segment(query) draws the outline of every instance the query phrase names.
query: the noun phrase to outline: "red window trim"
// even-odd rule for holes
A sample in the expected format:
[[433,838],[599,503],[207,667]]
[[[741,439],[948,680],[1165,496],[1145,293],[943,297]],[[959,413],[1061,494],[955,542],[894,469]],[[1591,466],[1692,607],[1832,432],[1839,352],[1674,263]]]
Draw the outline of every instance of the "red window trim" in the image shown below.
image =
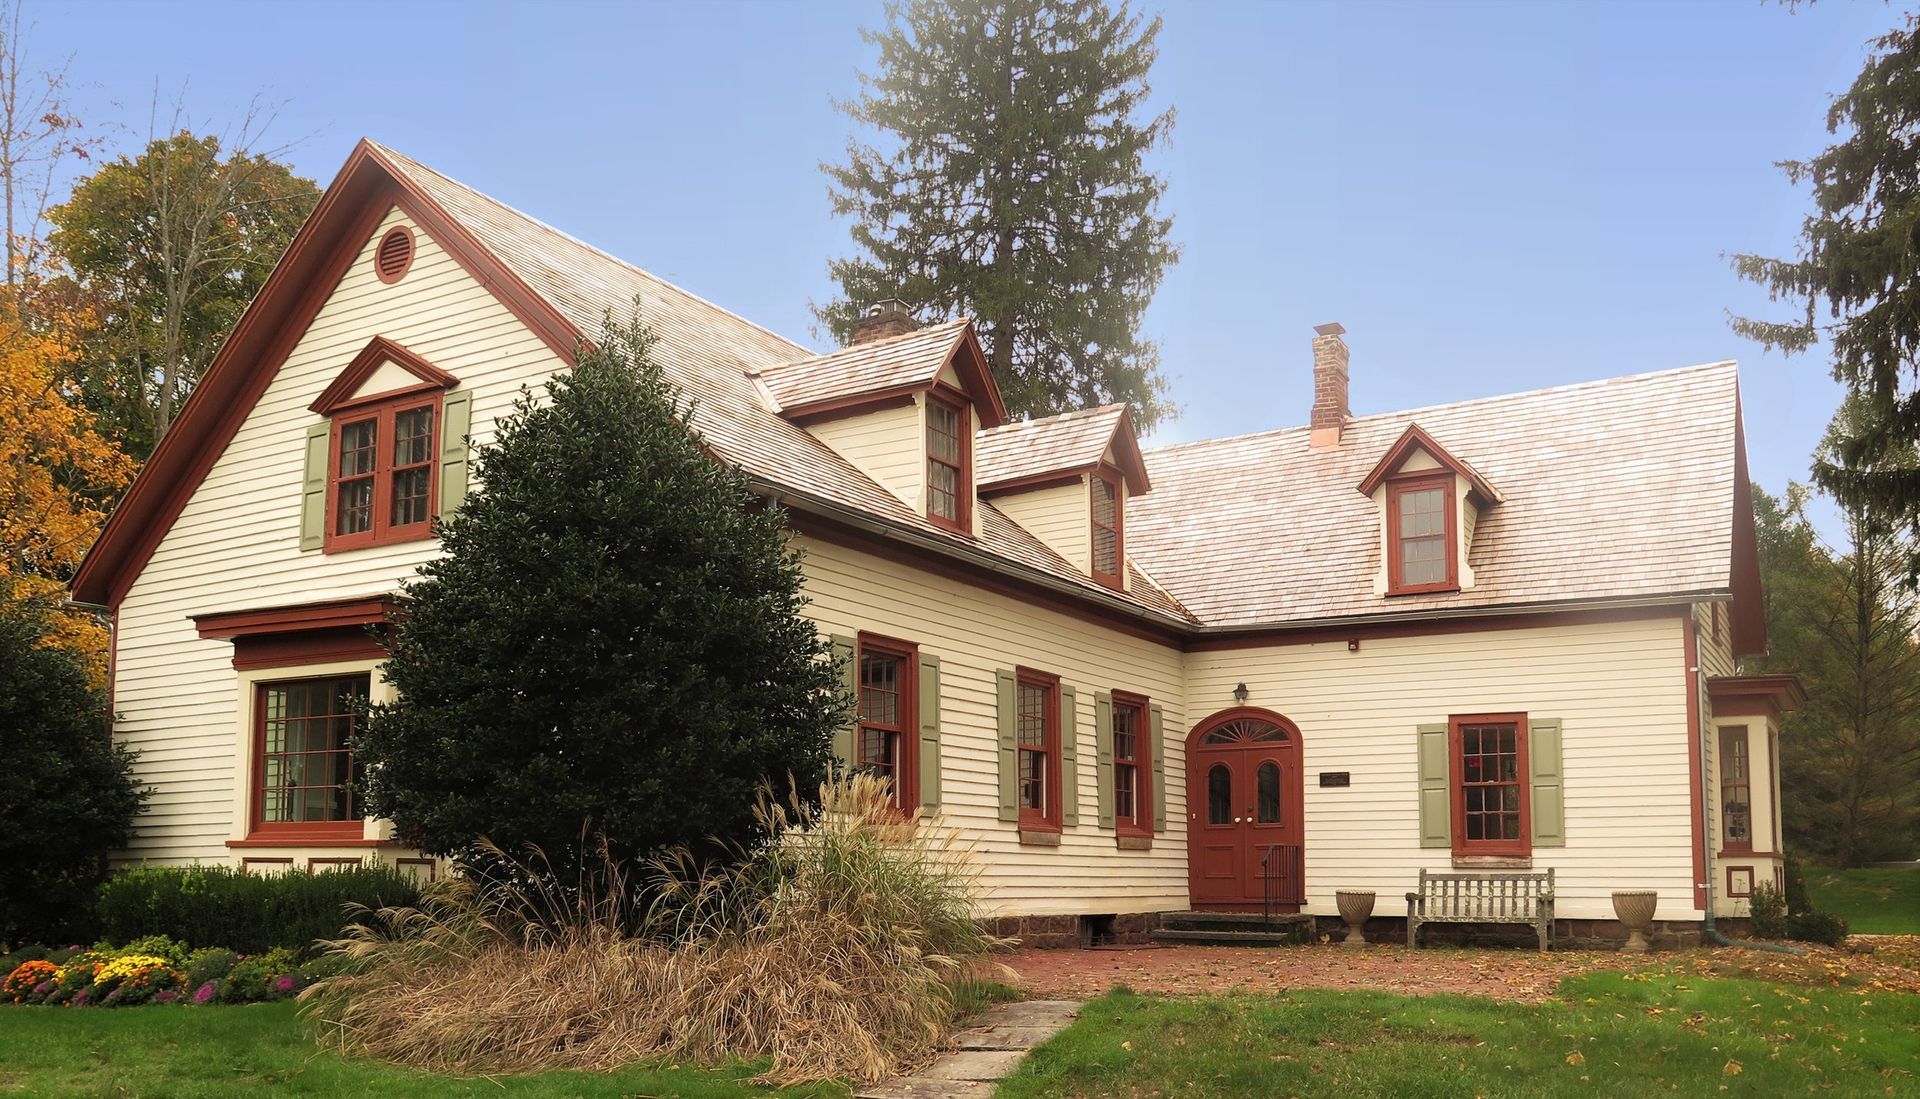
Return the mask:
[[[1752,894],[1752,887],[1760,881],[1755,867],[1747,865],[1727,866],[1725,870],[1726,882],[1726,896],[1730,899],[1743,899],[1750,898]],[[1748,876],[1748,890],[1744,892],[1736,891],[1734,887],[1734,875],[1740,871],[1745,871]]]
[[366,672],[316,676],[295,676],[282,679],[255,681],[252,694],[252,721],[253,739],[249,780],[249,830],[245,841],[229,841],[228,847],[315,844],[339,846],[350,845],[382,845],[377,841],[364,841],[363,818],[323,822],[266,822],[264,818],[265,696],[269,688],[290,683],[333,680],[365,676],[371,689],[371,675]]
[[[327,495],[322,553],[332,553],[430,538],[438,503],[439,451],[442,442],[444,391],[433,385],[424,385],[366,402],[352,402],[332,413],[328,448]],[[426,517],[418,522],[400,525],[391,524],[394,424],[396,414],[431,407],[431,434],[428,441]],[[374,454],[372,524],[368,530],[344,535],[337,533],[339,500],[341,435],[344,427],[371,419],[377,420]]]
[[1019,687],[1039,686],[1045,693],[1042,712],[1045,761],[1044,790],[1045,812],[1037,812],[1029,808],[1022,799],[1019,805],[1019,827],[1025,831],[1060,832],[1063,827],[1061,799],[1061,711],[1060,676],[1026,667],[1016,667],[1016,794],[1019,786],[1018,776],[1024,776],[1024,755],[1036,750],[1021,744],[1017,729]]
[[[919,766],[918,749],[919,745],[918,648],[917,643],[861,631],[856,636],[855,665],[855,685],[857,694],[859,685],[858,667],[862,658],[868,651],[900,657],[903,661],[902,679],[899,701],[901,719],[899,728],[885,730],[898,733],[900,744],[894,780],[894,805],[903,812],[910,812],[919,806],[918,770]],[[854,754],[857,765],[863,734],[869,723],[856,715]],[[874,723],[876,729],[887,728]]]
[[[938,388],[927,391],[929,411],[935,403],[956,413],[960,462],[957,467],[933,456],[931,447],[932,423],[929,417],[924,428],[923,450],[927,467],[922,473],[926,483],[926,517],[935,525],[963,534],[972,534],[973,486],[972,414],[970,404],[963,395]],[[956,469],[956,518],[952,519],[936,514],[932,508],[931,467],[936,464]]]
[[[1135,739],[1135,756],[1132,763],[1136,776],[1134,815],[1131,821],[1123,820],[1118,813],[1117,798],[1115,808],[1116,832],[1121,835],[1150,836],[1154,834],[1152,754],[1157,746],[1153,744],[1150,700],[1147,696],[1116,690],[1111,693],[1111,706],[1115,716],[1123,706],[1138,711]],[[1121,759],[1115,751],[1113,758],[1116,774]],[[1101,734],[1111,738],[1113,732],[1110,727]]]
[[[1092,471],[1088,482],[1089,528],[1089,566],[1093,579],[1111,588],[1122,589],[1126,565],[1124,531],[1126,494],[1124,480],[1117,470],[1103,466]],[[1114,494],[1114,523],[1112,527],[1115,543],[1115,571],[1108,573],[1098,569],[1097,536],[1103,526],[1097,519],[1095,481],[1105,482],[1112,487]]]
[[[1717,769],[1719,773],[1719,810],[1722,854],[1755,855],[1754,840],[1753,765],[1749,727],[1743,724],[1719,727],[1716,748],[1720,752]],[[1743,841],[1731,840],[1727,834],[1729,820],[1727,812],[1728,793],[1735,784],[1744,790],[1746,798],[1748,838]],[[1737,784],[1732,781],[1728,768],[1728,743],[1737,737],[1742,745],[1742,755],[1746,768],[1746,774]]]
[[[1458,569],[1458,521],[1454,474],[1449,471],[1423,471],[1413,474],[1397,475],[1386,482],[1386,516],[1389,595],[1412,594],[1459,590]],[[1402,547],[1399,529],[1399,497],[1406,492],[1429,490],[1439,488],[1443,494],[1443,513],[1445,518],[1446,576],[1443,581],[1427,584],[1409,585],[1402,581]]]
[[[1449,793],[1452,822],[1452,853],[1457,856],[1493,855],[1528,856],[1532,855],[1531,834],[1531,789],[1528,726],[1526,713],[1453,714],[1449,719]],[[1461,732],[1464,725],[1513,724],[1516,729],[1516,760],[1519,806],[1519,837],[1515,840],[1469,840],[1466,836],[1466,825]]]

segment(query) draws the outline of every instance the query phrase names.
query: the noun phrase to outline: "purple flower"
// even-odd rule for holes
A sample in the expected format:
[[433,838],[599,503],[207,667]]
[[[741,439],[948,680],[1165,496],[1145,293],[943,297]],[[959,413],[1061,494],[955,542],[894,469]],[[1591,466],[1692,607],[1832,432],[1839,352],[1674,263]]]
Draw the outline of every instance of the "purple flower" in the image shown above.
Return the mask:
[[122,997],[123,988],[117,987],[108,992],[102,1002],[103,1006],[111,1006],[119,1001]]
[[78,1007],[83,1006],[88,1002],[89,998],[90,987],[81,987],[74,995],[70,1002],[72,1006]]
[[44,996],[48,994],[53,990],[55,986],[53,980],[47,980],[39,983],[32,990],[34,995],[39,996]]
[[293,991],[295,986],[295,979],[291,976],[282,975],[273,981],[273,988],[277,991],[283,993],[289,993]]
[[194,1004],[205,1004],[211,1001],[217,993],[216,981],[208,981],[195,991],[193,998]]
[[156,1003],[170,1003],[179,997],[176,991],[170,989],[161,991],[155,995],[154,999]]

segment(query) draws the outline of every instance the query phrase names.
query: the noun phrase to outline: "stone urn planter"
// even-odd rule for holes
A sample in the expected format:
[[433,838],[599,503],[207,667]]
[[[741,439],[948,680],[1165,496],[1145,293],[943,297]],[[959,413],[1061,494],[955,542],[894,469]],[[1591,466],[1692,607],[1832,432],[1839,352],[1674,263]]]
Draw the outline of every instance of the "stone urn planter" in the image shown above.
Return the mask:
[[1622,949],[1626,952],[1643,953],[1650,951],[1648,939],[1657,904],[1657,890],[1625,890],[1612,892],[1612,903],[1618,919],[1628,931],[1629,937]]
[[1352,948],[1363,948],[1368,945],[1364,936],[1364,924],[1371,915],[1375,904],[1375,892],[1371,890],[1342,890],[1335,891],[1339,914],[1347,925],[1346,936],[1340,945]]

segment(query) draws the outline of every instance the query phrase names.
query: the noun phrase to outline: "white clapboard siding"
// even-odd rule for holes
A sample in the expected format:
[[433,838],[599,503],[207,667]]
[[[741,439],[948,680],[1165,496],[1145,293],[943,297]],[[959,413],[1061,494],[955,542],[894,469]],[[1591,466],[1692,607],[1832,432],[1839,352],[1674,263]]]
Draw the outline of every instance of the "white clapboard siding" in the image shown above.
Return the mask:
[[921,397],[915,397],[914,403],[812,425],[809,430],[860,470],[881,484],[915,511],[920,511],[925,473],[925,431],[922,419]]
[[[982,870],[987,903],[993,912],[1033,914],[1116,913],[1182,909],[1188,904],[1184,818],[1175,813],[1181,742],[1187,724],[1181,680],[1181,653],[1173,647],[1120,634],[1102,626],[842,546],[803,537],[809,611],[823,634],[850,634],[864,630],[910,641],[942,661],[942,802],[938,820],[957,829]],[[1066,827],[1059,847],[1022,846],[1015,825],[998,820],[998,761],[994,671],[1020,666],[1055,674],[1076,693],[1079,825]],[[1113,829],[1096,826],[1097,775],[1093,719],[1095,691],[1136,691],[1162,707],[1167,737],[1168,832],[1155,837],[1150,851],[1118,851]]]
[[993,503],[1006,515],[1083,572],[1091,570],[1091,505],[1087,477],[1081,476],[1071,484],[993,496]]
[[[1305,873],[1309,911],[1334,913],[1334,888],[1374,889],[1383,914],[1404,913],[1402,895],[1415,885],[1418,870],[1451,871],[1451,852],[1418,846],[1417,726],[1445,721],[1453,714],[1516,712],[1562,720],[1566,847],[1534,849],[1534,866],[1556,868],[1557,914],[1564,918],[1611,918],[1610,891],[1621,888],[1658,888],[1662,917],[1692,916],[1688,747],[1681,620],[1670,615],[1625,621],[1400,638],[1368,638],[1352,653],[1344,640],[1267,648],[1192,652],[1187,655],[1188,714],[1194,721],[1232,705],[1235,684],[1247,683],[1250,704],[1279,712],[1299,724],[1305,773]],[[1348,771],[1351,787],[1319,788],[1316,777],[1323,771]]]
[[115,689],[118,736],[140,753],[136,773],[156,791],[125,859],[163,862],[230,861],[225,842],[245,828],[232,811],[241,776],[235,774],[238,687],[230,643],[198,639],[190,615],[388,593],[436,550],[435,542],[421,541],[331,555],[298,550],[305,428],[317,420],[307,407],[374,336],[385,336],[453,374],[474,394],[471,434],[485,442],[524,384],[537,384],[563,365],[548,348],[416,225],[416,257],[406,277],[390,286],[377,280],[370,259],[373,241],[404,217],[390,211],[138,577],[120,607]]

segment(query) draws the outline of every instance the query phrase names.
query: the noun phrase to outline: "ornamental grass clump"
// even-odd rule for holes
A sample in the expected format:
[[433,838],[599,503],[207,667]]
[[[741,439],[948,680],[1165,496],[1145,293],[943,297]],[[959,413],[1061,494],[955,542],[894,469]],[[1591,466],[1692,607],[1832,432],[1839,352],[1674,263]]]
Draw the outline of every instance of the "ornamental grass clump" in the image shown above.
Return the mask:
[[771,1060],[759,1082],[785,1085],[826,1079],[876,1080],[930,1055],[953,1021],[955,989],[970,961],[1003,945],[977,921],[975,875],[965,851],[941,833],[894,810],[882,781],[854,775],[823,784],[818,809],[797,798],[782,804],[763,792],[758,808],[771,840],[724,868],[701,868],[684,852],[649,861],[635,878],[611,858],[590,874],[561,884],[538,857],[513,860],[494,850],[489,876],[439,882],[419,908],[383,908],[332,946],[348,971],[302,994],[326,1041],[351,1051],[442,1072],[495,1073],[565,1068],[603,1070],[646,1060]]

